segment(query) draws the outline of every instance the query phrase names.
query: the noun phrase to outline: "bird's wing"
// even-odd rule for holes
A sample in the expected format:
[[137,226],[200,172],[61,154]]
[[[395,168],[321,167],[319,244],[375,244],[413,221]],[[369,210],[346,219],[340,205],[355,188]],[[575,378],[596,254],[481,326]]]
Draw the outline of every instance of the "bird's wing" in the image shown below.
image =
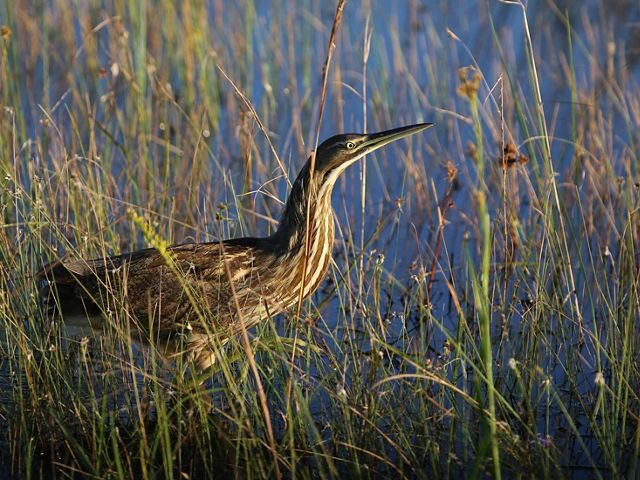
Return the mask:
[[139,320],[153,321],[147,327],[170,331],[188,324],[190,328],[198,326],[196,320],[205,316],[216,325],[227,326],[234,318],[230,280],[225,263],[227,261],[233,283],[240,285],[251,270],[246,266],[251,246],[239,244],[223,244],[217,243],[183,244],[170,247],[163,255],[157,249],[147,249],[121,255],[90,260],[76,260],[62,259],[43,268],[36,276],[49,281],[42,291],[50,310],[57,309],[64,317],[69,313],[76,315],[83,311],[89,315],[97,315],[124,305]]

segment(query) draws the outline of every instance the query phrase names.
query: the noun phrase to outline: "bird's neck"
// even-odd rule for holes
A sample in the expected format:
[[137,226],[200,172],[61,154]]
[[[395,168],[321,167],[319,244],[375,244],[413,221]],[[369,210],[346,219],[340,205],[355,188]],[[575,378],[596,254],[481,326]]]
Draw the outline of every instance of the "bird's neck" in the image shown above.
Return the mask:
[[307,163],[295,181],[284,209],[278,230],[271,238],[278,247],[280,255],[285,256],[291,261],[292,268],[283,277],[284,290],[278,294],[278,302],[286,308],[298,301],[299,297],[306,298],[318,287],[328,270],[331,261],[334,236],[334,225],[331,196],[336,180],[351,162],[343,164],[326,174],[315,174],[311,179],[309,174],[310,162]]
[[[310,247],[318,248],[317,243],[329,244],[329,250],[333,243],[334,236],[333,213],[331,203],[331,195],[334,182],[324,182],[314,174],[314,178],[310,180],[310,166],[308,162],[298,176],[293,185],[282,214],[278,230],[274,235],[282,246],[287,245],[286,250],[292,253],[305,248],[305,241],[308,237]],[[308,255],[314,249],[308,248]]]

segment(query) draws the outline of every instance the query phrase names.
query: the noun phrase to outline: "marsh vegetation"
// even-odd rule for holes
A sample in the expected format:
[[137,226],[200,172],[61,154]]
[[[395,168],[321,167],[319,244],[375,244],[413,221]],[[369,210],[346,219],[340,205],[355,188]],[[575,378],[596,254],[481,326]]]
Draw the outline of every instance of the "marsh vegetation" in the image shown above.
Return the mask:
[[437,124],[428,134],[393,144],[345,172],[334,193],[336,236],[333,265],[320,289],[302,308],[261,323],[249,332],[266,403],[261,401],[241,340],[232,340],[202,389],[195,388],[187,364],[164,362],[154,345],[141,347],[130,340],[126,312],[113,309],[104,335],[71,332],[44,317],[34,274],[47,262],[62,258],[95,258],[151,246],[272,233],[292,180],[313,146],[320,104],[322,70],[335,11],[334,2],[226,1],[10,0],[0,3],[0,475],[4,477],[189,478],[337,477],[456,478],[461,476],[636,478],[640,456],[640,140],[640,12],[633,2],[596,0],[585,2],[446,2],[347,2],[333,52],[320,139],[341,132],[375,131],[425,120]]

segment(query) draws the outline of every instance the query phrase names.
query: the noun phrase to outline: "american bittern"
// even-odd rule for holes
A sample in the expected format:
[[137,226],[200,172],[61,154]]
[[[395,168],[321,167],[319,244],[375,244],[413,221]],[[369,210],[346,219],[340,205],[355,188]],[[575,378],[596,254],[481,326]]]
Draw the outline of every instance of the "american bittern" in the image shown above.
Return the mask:
[[131,333],[135,340],[158,344],[167,356],[188,353],[202,371],[215,362],[217,347],[225,343],[229,337],[291,307],[301,297],[308,297],[319,285],[329,267],[334,239],[334,225],[331,194],[338,177],[350,165],[365,155],[396,140],[426,129],[432,124],[423,123],[372,134],[344,134],[331,137],[317,148],[313,173],[310,158],[297,177],[283,211],[277,231],[266,238],[237,238],[219,242],[172,245],[164,254],[152,248],[116,256],[91,260],[61,260],[48,265],[39,272],[39,278],[47,280],[42,292],[49,315],[60,314],[68,324],[85,325],[100,329],[109,313],[121,308],[135,321]]

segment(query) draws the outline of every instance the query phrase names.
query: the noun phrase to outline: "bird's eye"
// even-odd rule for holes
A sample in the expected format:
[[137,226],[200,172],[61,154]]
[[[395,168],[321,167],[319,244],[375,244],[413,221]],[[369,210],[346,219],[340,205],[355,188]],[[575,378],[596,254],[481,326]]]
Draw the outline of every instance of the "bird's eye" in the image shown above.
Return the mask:
[[350,150],[353,150],[356,146],[357,145],[353,142],[350,141],[346,143],[346,148]]

